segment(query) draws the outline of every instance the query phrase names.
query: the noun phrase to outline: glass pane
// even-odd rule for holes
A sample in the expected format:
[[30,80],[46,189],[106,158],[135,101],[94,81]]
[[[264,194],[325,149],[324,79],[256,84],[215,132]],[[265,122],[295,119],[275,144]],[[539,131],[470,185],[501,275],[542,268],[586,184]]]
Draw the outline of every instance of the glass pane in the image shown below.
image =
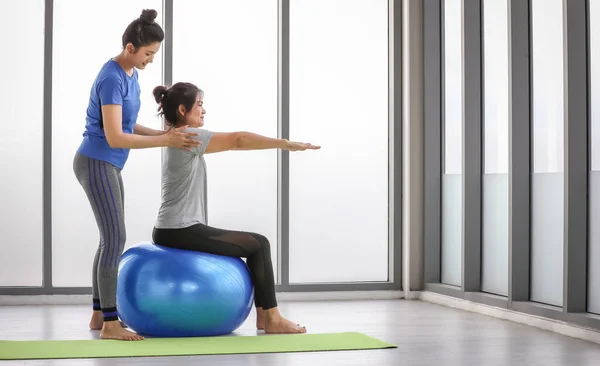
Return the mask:
[[290,283],[388,281],[388,16],[386,0],[291,0],[290,5],[290,139],[311,142],[323,146],[319,151],[290,153]]
[[462,209],[462,118],[462,11],[461,0],[445,0],[443,9],[444,35],[443,40],[444,58],[443,62],[444,88],[444,110],[443,156],[442,199],[442,246],[441,282],[447,284],[461,286],[462,250],[462,227],[461,223]]
[[532,149],[533,158],[532,199],[531,300],[559,306],[562,306],[563,282],[563,154],[564,150],[563,83],[563,0],[532,0],[532,100],[533,104]]
[[3,47],[5,54],[0,63],[4,72],[2,78],[3,86],[0,90],[0,109],[3,113],[4,122],[0,139],[0,158],[2,162],[2,174],[3,178],[0,182],[0,212],[3,243],[0,247],[0,286],[42,286],[43,204],[43,93],[44,57],[44,18],[45,8],[43,0],[31,0],[29,1],[0,1],[0,11],[4,17],[4,21],[0,23],[0,33],[5,35]]
[[[52,169],[52,187],[53,285],[58,286],[91,286],[91,279],[93,258],[99,242],[98,231],[91,207],[73,172],[73,157],[81,142],[91,87],[102,65],[121,51],[121,37],[128,24],[141,14],[142,9],[156,9],[159,13],[157,22],[161,23],[162,15],[162,0],[140,0],[91,2],[74,0],[54,0],[53,88]],[[125,218],[127,230],[126,248],[138,242],[151,240],[152,231],[160,203],[161,174],[160,170],[161,149],[132,150],[122,173],[125,190]],[[162,57],[160,52],[146,70],[139,70],[139,79],[141,90],[141,108],[137,123],[160,130],[163,123],[156,116],[156,104],[152,95],[152,88],[162,82]],[[79,14],[93,14],[93,19],[110,19],[110,26],[90,25],[90,17]],[[80,58],[85,54],[85,62]]]
[[[249,131],[271,137],[277,137],[278,130],[277,113],[278,63],[278,0],[222,0],[218,1],[202,0],[177,0],[174,6],[174,49],[173,72],[174,82],[187,81],[194,83],[205,92],[204,106],[207,111],[204,128],[214,131]],[[277,150],[264,150],[260,151],[239,151],[206,155],[208,174],[208,225],[226,229],[256,232],[265,236],[271,243],[271,253],[275,274],[277,267],[277,229],[278,221],[277,193]]]
[[483,4],[483,25],[484,57],[483,61],[484,81],[484,175],[483,179],[482,264],[482,291],[508,296],[508,200],[509,118],[508,99],[509,95],[508,60],[508,0],[485,0]]
[[600,216],[600,108],[600,26],[597,21],[600,21],[600,1],[589,1],[589,47],[590,57],[590,110],[591,114],[590,137],[590,163],[592,172],[590,173],[589,220],[590,224],[588,254],[588,311],[593,313],[600,314],[600,225],[597,224]]

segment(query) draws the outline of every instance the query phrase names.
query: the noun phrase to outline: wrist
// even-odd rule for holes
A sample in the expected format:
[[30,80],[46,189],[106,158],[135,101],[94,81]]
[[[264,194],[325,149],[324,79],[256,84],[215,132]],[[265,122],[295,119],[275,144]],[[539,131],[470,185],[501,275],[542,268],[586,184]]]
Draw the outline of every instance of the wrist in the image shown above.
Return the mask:
[[289,142],[289,140],[287,139],[280,139],[280,144],[279,148],[284,149],[288,146]]
[[166,133],[162,133],[162,134],[156,136],[157,140],[159,141],[159,145],[162,147],[169,147],[169,137]]

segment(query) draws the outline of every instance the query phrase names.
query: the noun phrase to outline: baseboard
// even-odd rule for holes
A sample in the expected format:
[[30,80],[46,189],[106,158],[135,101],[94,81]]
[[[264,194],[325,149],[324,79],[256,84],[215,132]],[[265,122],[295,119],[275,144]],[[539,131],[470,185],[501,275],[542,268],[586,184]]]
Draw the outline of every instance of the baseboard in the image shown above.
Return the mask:
[[92,303],[92,295],[0,295],[0,306],[17,306],[40,305],[88,305]]
[[[277,293],[277,297],[278,301],[324,301],[347,300],[383,300],[400,299],[404,298],[404,291],[335,291],[333,292],[285,292]],[[16,306],[39,305],[89,305],[92,301],[91,295],[0,295],[0,306]]]
[[400,299],[404,298],[404,291],[387,291],[383,290],[381,291],[335,291],[329,292],[325,291],[321,292],[283,292],[277,293],[277,299],[280,301],[324,301],[347,300],[385,300]]
[[419,299],[422,301],[459,309],[510,321],[565,335],[570,337],[584,340],[600,344],[600,332],[593,329],[583,327],[569,323],[510,310],[469,301],[431,292],[424,291],[419,294]]

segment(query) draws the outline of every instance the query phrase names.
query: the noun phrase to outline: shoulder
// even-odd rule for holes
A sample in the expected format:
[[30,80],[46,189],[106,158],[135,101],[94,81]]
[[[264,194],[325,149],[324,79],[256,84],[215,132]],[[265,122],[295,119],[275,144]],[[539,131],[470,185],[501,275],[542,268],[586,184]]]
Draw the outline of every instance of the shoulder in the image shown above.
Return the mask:
[[189,127],[188,127],[183,131],[188,132],[193,132],[201,134],[212,134],[213,132],[209,130],[203,128]]
[[193,136],[194,139],[203,140],[209,140],[214,134],[215,133],[211,131],[206,129],[200,128],[189,127],[184,130],[184,132],[189,133],[196,133],[197,135],[198,136]]
[[204,155],[207,146],[211,140],[214,134],[212,131],[202,128],[198,128],[188,127],[183,131],[189,133],[196,133],[197,135],[190,137],[193,139],[200,142],[200,146],[196,146],[193,148],[195,155]]
[[108,84],[112,85],[113,84],[122,84],[124,80],[123,77],[123,73],[117,68],[117,64],[111,60],[104,64],[98,75],[98,85]]

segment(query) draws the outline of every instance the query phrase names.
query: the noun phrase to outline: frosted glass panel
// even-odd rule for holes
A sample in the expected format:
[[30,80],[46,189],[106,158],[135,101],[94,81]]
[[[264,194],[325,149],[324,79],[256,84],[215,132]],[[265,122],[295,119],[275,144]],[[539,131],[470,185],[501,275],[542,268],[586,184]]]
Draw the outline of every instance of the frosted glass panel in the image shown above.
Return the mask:
[[311,142],[323,146],[319,151],[290,153],[290,283],[301,283],[367,281],[388,281],[388,17],[386,0],[291,0],[290,6],[290,139]]
[[589,41],[590,63],[590,97],[591,101],[590,108],[590,134],[591,168],[589,186],[589,234],[588,257],[588,311],[593,313],[600,314],[600,227],[598,223],[600,219],[600,27],[598,23],[600,19],[600,2],[594,0],[589,2]]
[[462,174],[462,169],[462,83],[462,19],[461,0],[444,0],[444,7],[444,108],[444,174]]
[[600,24],[597,23],[600,21],[600,2],[596,0],[591,0],[588,2],[589,10],[589,51],[590,55],[589,60],[590,80],[589,84],[590,88],[590,117],[591,121],[590,126],[590,145],[591,159],[590,163],[592,171],[600,171],[600,78]]
[[508,174],[485,174],[483,177],[483,205],[482,238],[483,242],[482,255],[482,291],[505,296],[508,296],[508,215],[509,211],[508,188]]
[[[90,205],[73,172],[73,157],[81,141],[90,91],[95,78],[102,65],[121,51],[121,37],[128,24],[141,14],[142,9],[151,8],[159,11],[157,23],[162,19],[162,0],[140,0],[91,2],[74,0],[54,0],[53,88],[52,172],[53,262],[53,285],[58,286],[91,286],[92,262],[99,241],[98,231]],[[140,241],[151,240],[152,230],[160,204],[160,171],[161,151],[157,148],[132,151],[122,173],[125,190],[125,218],[127,230],[126,248]],[[159,53],[145,70],[139,70],[142,103],[138,123],[156,129],[161,129],[161,121],[156,116],[156,104],[152,96],[152,88],[162,82],[162,57]],[[90,17],[79,14],[93,14],[93,19],[110,19],[110,26],[90,26]],[[85,63],[81,62],[81,54],[85,54]]]
[[563,39],[562,34],[563,0],[532,0],[532,100],[533,104],[532,151],[533,170],[532,187],[531,300],[558,306],[562,305],[563,251],[563,199],[564,180],[563,170],[564,139],[563,106],[564,102],[563,73]]
[[537,173],[532,175],[532,194],[531,201],[533,213],[531,227],[532,231],[531,256],[531,300],[552,305],[562,306],[563,298],[563,202],[564,196],[563,187],[564,173]]
[[[204,128],[215,131],[248,131],[276,138],[278,131],[277,110],[277,41],[278,0],[176,0],[174,4],[174,47],[173,74],[174,82],[187,81],[194,83],[205,92],[204,106],[207,111]],[[208,174],[208,225],[226,229],[256,232],[266,236],[271,244],[271,251],[275,274],[277,262],[277,150],[264,150],[260,151],[238,151],[206,155]]]
[[462,195],[462,176],[457,174],[447,174],[442,176],[442,237],[441,260],[442,264],[441,271],[441,282],[450,285],[460,286],[462,282],[462,238],[461,223],[462,219],[461,215]]
[[508,292],[508,163],[509,156],[508,123],[508,98],[509,94],[508,65],[508,0],[485,0],[483,4],[483,19],[484,57],[483,61],[484,75],[484,152],[483,202],[482,241],[482,291],[506,296]]
[[600,225],[593,223],[597,223],[600,216],[600,172],[594,170],[590,175],[590,185],[589,208],[590,218],[589,235],[588,258],[588,311],[593,313],[600,314]]
[[462,246],[462,191],[461,187],[462,171],[462,34],[462,19],[461,0],[445,0],[443,12],[444,20],[444,74],[444,116],[443,153],[444,159],[442,183],[442,237],[441,241],[442,253],[442,283],[460,286],[461,282],[462,254],[461,250]]
[[0,108],[3,117],[2,132],[0,136],[0,159],[2,163],[0,185],[0,216],[2,232],[2,241],[0,241],[0,286],[42,286],[43,198],[43,94],[44,54],[44,13],[45,9],[43,0],[31,0],[29,1],[0,1],[0,12],[3,16],[3,20],[0,24],[0,34],[6,35],[3,40],[4,57],[0,59],[0,67],[3,71],[2,80],[3,86],[0,90]]
[[563,54],[562,19],[563,13],[562,8],[563,0],[532,0],[532,36],[533,122],[533,171],[537,173],[563,172],[564,144],[564,123],[563,108],[564,104],[563,69]]

